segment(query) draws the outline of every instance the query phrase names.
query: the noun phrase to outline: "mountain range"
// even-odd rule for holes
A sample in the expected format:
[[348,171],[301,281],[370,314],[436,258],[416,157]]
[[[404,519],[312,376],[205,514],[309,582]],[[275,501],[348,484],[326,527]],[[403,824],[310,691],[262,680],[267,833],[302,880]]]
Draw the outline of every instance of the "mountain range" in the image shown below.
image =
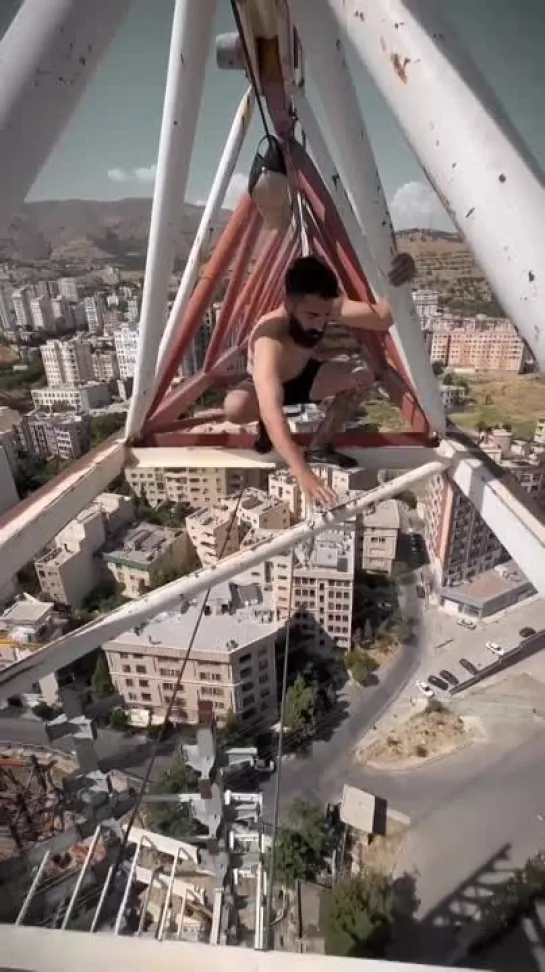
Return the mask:
[[[127,198],[109,202],[73,200],[33,202],[25,204],[19,215],[12,220],[8,233],[0,242],[0,259],[12,261],[17,264],[80,260],[89,263],[114,263],[119,266],[127,262],[144,265],[151,213],[151,198]],[[176,256],[181,260],[186,259],[202,213],[202,207],[184,203]],[[216,232],[224,226],[229,214],[222,212]]]

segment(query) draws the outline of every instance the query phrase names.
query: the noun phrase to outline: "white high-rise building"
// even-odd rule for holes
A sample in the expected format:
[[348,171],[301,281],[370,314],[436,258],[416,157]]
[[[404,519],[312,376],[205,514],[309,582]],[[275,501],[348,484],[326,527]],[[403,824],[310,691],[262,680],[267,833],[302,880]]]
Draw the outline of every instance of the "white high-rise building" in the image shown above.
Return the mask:
[[0,330],[4,331],[12,329],[14,324],[13,315],[13,308],[11,287],[9,285],[0,287]]
[[77,303],[79,300],[79,296],[80,282],[78,277],[71,277],[69,278],[62,278],[58,280],[59,294],[67,299],[70,303]]
[[100,295],[85,297],[84,302],[85,314],[88,328],[91,333],[97,333],[102,332],[104,325],[104,301]]
[[134,377],[138,346],[138,324],[134,323],[117,328],[113,333],[116,353],[119,365],[119,372],[122,379]]
[[17,327],[24,330],[31,330],[33,326],[33,321],[30,304],[33,294],[30,287],[24,287],[13,292],[12,298],[15,314]]
[[93,380],[94,374],[91,347],[86,341],[78,337],[65,342],[57,340],[48,341],[41,349],[48,385],[53,387],[61,385],[75,385]]
[[52,299],[51,302],[52,313],[54,321],[63,321],[65,330],[72,330],[74,326],[73,314],[71,305],[65,297],[59,296]]
[[49,332],[53,330],[54,326],[54,321],[51,298],[46,294],[32,298],[30,302],[30,308],[33,321],[34,330],[39,331],[45,331]]
[[139,320],[140,314],[141,297],[138,295],[132,297],[128,300],[127,311],[127,317],[129,322],[134,322]]

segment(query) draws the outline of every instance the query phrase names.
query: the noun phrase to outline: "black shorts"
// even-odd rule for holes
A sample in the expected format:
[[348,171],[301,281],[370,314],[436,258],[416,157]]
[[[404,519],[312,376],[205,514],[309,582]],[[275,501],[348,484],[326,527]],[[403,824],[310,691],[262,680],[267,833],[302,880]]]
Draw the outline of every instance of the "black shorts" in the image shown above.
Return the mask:
[[[283,402],[284,406],[292,406],[306,404],[311,401],[311,390],[323,362],[310,358],[301,373],[283,384],[284,398]],[[249,379],[253,384],[253,377],[249,375]]]

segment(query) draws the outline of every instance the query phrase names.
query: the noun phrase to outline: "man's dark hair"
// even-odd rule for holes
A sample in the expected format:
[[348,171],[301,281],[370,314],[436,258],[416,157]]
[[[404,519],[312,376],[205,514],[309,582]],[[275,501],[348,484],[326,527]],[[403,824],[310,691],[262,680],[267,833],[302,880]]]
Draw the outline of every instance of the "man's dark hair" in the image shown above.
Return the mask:
[[337,278],[326,262],[316,256],[311,255],[295,259],[287,270],[285,281],[285,289],[287,297],[317,296],[325,300],[330,300],[339,296],[339,287]]

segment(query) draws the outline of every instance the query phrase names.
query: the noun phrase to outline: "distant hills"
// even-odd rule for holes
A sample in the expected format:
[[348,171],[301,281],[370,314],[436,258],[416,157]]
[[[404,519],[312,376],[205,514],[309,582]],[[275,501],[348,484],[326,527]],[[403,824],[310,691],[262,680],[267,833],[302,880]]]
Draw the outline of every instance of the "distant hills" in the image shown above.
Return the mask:
[[[28,203],[17,217],[13,219],[7,236],[0,240],[0,259],[13,261],[18,264],[71,261],[86,263],[111,263],[133,269],[144,265],[151,212],[151,198],[129,198],[110,202],[75,200],[51,201]],[[202,213],[202,207],[185,203],[176,256],[181,260],[186,259]],[[220,228],[224,225],[229,214],[221,213]]]
[[[13,220],[7,237],[0,241],[0,260],[8,260],[19,266],[34,266],[37,272],[52,270],[72,272],[111,263],[123,270],[140,271],[144,269],[151,211],[151,198],[127,198],[110,202],[75,200],[37,202],[26,204],[19,215]],[[436,287],[443,292],[448,300],[464,304],[490,300],[490,290],[468,247],[457,234],[416,228],[397,233],[400,248],[409,250],[416,259],[418,270],[417,284],[421,286]],[[202,207],[185,203],[176,252],[179,263],[186,261],[202,212]],[[229,213],[223,211],[211,245],[228,219]]]

